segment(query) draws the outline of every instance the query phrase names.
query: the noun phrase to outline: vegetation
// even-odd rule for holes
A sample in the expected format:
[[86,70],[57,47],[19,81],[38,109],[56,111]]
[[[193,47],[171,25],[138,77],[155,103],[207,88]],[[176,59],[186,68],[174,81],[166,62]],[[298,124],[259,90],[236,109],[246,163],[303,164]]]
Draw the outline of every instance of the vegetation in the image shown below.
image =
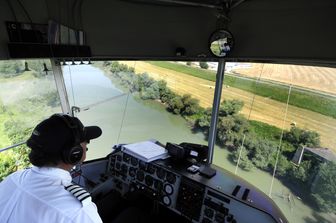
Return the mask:
[[336,170],[336,163],[334,162],[329,162],[321,165],[318,173],[316,182],[313,182],[314,185],[313,190],[313,194],[312,195],[317,203],[319,207],[322,211],[330,212],[331,213],[335,213],[336,209],[335,197],[336,191],[336,180],[335,176]]
[[[317,171],[320,167],[321,163],[308,160],[304,160],[300,166],[294,166],[290,161],[294,154],[297,147],[302,146],[319,147],[319,137],[318,133],[301,129],[293,126],[289,131],[284,132],[281,148],[279,148],[279,144],[282,131],[276,127],[256,121],[249,121],[239,113],[244,105],[242,101],[236,100],[229,100],[221,103],[219,113],[217,131],[217,144],[224,149],[232,151],[230,157],[233,162],[237,163],[239,158],[239,167],[247,171],[256,168],[271,172],[275,169],[276,158],[278,149],[282,151],[278,157],[276,175],[279,179],[290,180],[293,184],[305,188],[308,192],[310,189],[310,182],[315,179]],[[202,131],[207,138],[211,120],[211,109],[205,109],[199,106],[198,101],[194,99],[189,95],[184,95],[180,96],[170,90],[167,86],[166,82],[162,80],[156,81],[145,73],[143,74],[135,74],[133,70],[125,65],[119,66],[115,61],[114,64],[106,65],[112,73],[112,77],[116,79],[121,85],[128,88],[134,94],[145,100],[157,100],[164,104],[168,111],[182,116],[191,122],[195,131]],[[321,194],[317,191],[313,198],[318,203],[322,210],[335,211],[333,206],[325,195],[330,193]],[[326,175],[322,184],[326,187],[330,187],[332,183]],[[329,173],[335,175],[336,171]]]
[[[43,61],[31,60],[33,61],[28,61],[30,71],[26,72],[24,70],[24,61],[8,61],[0,62],[0,79],[5,84],[12,81],[18,81],[19,85],[21,80],[25,84],[23,89],[12,89],[12,97],[13,101],[4,102],[0,100],[0,132],[1,138],[5,140],[0,142],[1,147],[3,147],[23,142],[28,138],[35,124],[41,120],[47,114],[53,113],[55,110],[59,110],[60,103],[57,92],[54,87],[49,85],[54,83],[47,80],[43,71]],[[30,165],[28,158],[29,148],[23,145],[7,151],[0,153],[0,182],[5,177],[18,169],[24,168]],[[33,88],[26,87],[30,84],[39,84],[42,90],[37,96],[35,92],[31,92]],[[29,76],[29,82],[25,82]],[[50,63],[47,65],[50,69]],[[20,90],[19,94],[15,93]]]
[[[287,103],[289,88],[288,86],[279,85],[274,83],[262,83],[264,82],[257,83],[255,79],[241,78],[237,76],[226,75],[224,80],[224,84],[233,87],[253,93],[260,96],[267,97],[274,100],[282,102]],[[331,117],[336,118],[336,101],[334,98],[307,91],[304,91],[300,89],[292,88],[291,93],[289,104],[295,106],[305,109],[313,111]],[[216,76],[215,72],[197,68],[169,62],[160,62],[156,61],[154,62],[150,62],[150,64],[164,68],[173,70],[179,72],[185,73],[193,76],[211,81],[215,81]]]
[[208,66],[207,62],[204,62],[203,61],[199,62],[199,64],[200,68],[204,69],[208,69],[209,68],[209,64]]

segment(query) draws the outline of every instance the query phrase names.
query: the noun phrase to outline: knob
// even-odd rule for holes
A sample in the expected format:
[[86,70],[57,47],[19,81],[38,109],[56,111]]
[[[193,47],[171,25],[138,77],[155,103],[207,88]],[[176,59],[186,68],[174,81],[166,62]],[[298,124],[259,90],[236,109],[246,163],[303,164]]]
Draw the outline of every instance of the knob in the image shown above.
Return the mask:
[[164,187],[164,191],[169,195],[173,194],[174,190],[172,186],[170,184],[166,184]]
[[209,218],[212,219],[214,214],[214,211],[212,209],[206,208],[204,211],[204,215]]
[[233,215],[231,214],[229,214],[226,218],[227,221],[230,222],[233,220]]
[[163,204],[167,206],[169,206],[171,204],[171,200],[168,196],[164,196],[162,199]]

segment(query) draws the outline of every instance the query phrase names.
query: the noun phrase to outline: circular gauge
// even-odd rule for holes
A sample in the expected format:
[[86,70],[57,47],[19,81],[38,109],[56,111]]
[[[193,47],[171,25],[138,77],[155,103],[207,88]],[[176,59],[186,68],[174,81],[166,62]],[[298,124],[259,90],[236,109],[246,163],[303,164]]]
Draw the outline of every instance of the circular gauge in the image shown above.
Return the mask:
[[145,180],[146,185],[148,186],[152,186],[153,182],[153,178],[149,175],[146,175]]
[[131,163],[133,166],[137,166],[138,164],[138,159],[134,158],[136,157],[131,157]]
[[130,167],[129,170],[129,174],[131,177],[135,177],[136,173],[136,169],[132,167]]
[[174,184],[176,180],[176,176],[173,174],[168,172],[166,178],[166,179],[170,184]]
[[158,168],[156,172],[157,177],[160,179],[164,179],[165,175],[166,175],[166,171],[160,168]]
[[153,165],[149,164],[147,167],[147,172],[151,174],[154,174],[155,173],[155,169],[156,169]]
[[126,164],[122,164],[121,166],[121,170],[122,174],[126,175],[128,171],[128,168]]
[[163,204],[167,206],[169,206],[171,204],[171,200],[168,196],[164,196],[162,199]]
[[145,176],[143,171],[139,170],[138,172],[137,170],[137,178],[136,176],[137,180],[142,181],[143,181]]
[[164,187],[164,191],[169,195],[173,194],[174,190],[172,186],[170,184],[166,184]]

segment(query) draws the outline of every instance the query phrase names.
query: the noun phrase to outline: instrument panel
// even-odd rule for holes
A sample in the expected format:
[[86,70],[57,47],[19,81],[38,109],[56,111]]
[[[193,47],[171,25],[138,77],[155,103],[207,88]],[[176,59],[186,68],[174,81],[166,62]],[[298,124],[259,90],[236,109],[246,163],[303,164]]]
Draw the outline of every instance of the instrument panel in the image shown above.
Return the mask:
[[[120,151],[110,156],[106,174],[113,178],[114,189],[118,191],[123,195],[127,195],[129,192],[138,191],[177,213],[184,216],[194,222],[199,222],[206,223],[210,222],[227,223],[236,223],[253,222],[264,223],[275,222],[284,223],[288,221],[282,214],[277,212],[278,208],[271,202],[265,206],[271,209],[266,210],[261,204],[258,208],[258,196],[264,196],[261,203],[265,203],[269,199],[266,195],[258,193],[254,193],[254,188],[245,188],[242,197],[238,196],[241,186],[233,187],[230,179],[217,180],[219,186],[214,186],[216,179],[205,179],[197,175],[186,174],[185,169],[163,161],[157,162],[146,163],[126,153]],[[228,192],[231,186],[233,188],[232,193],[227,193],[219,188],[223,188]],[[221,176],[221,173],[216,174]]]

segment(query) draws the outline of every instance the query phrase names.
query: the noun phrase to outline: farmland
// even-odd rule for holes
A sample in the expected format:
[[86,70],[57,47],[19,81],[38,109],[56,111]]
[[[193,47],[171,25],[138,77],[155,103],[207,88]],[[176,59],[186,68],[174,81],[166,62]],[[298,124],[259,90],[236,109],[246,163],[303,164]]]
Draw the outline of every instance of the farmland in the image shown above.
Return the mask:
[[[334,137],[336,130],[336,119],[305,109],[290,105],[288,107],[288,112],[285,119],[286,104],[266,97],[256,95],[250,92],[229,86],[225,86],[222,91],[222,99],[238,99],[244,101],[244,107],[242,112],[246,117],[250,116],[250,119],[267,123],[275,126],[281,128],[289,129],[291,123],[295,122],[298,127],[316,131],[321,135],[321,145],[335,150],[336,144],[336,140]],[[170,88],[176,92],[182,94],[191,94],[192,96],[200,101],[200,105],[204,107],[212,107],[215,82],[199,78],[180,72],[160,67],[145,62],[141,62],[122,62],[136,69],[134,70],[139,73],[147,72],[152,78],[165,80]],[[254,101],[252,107],[251,106],[254,97]]]

